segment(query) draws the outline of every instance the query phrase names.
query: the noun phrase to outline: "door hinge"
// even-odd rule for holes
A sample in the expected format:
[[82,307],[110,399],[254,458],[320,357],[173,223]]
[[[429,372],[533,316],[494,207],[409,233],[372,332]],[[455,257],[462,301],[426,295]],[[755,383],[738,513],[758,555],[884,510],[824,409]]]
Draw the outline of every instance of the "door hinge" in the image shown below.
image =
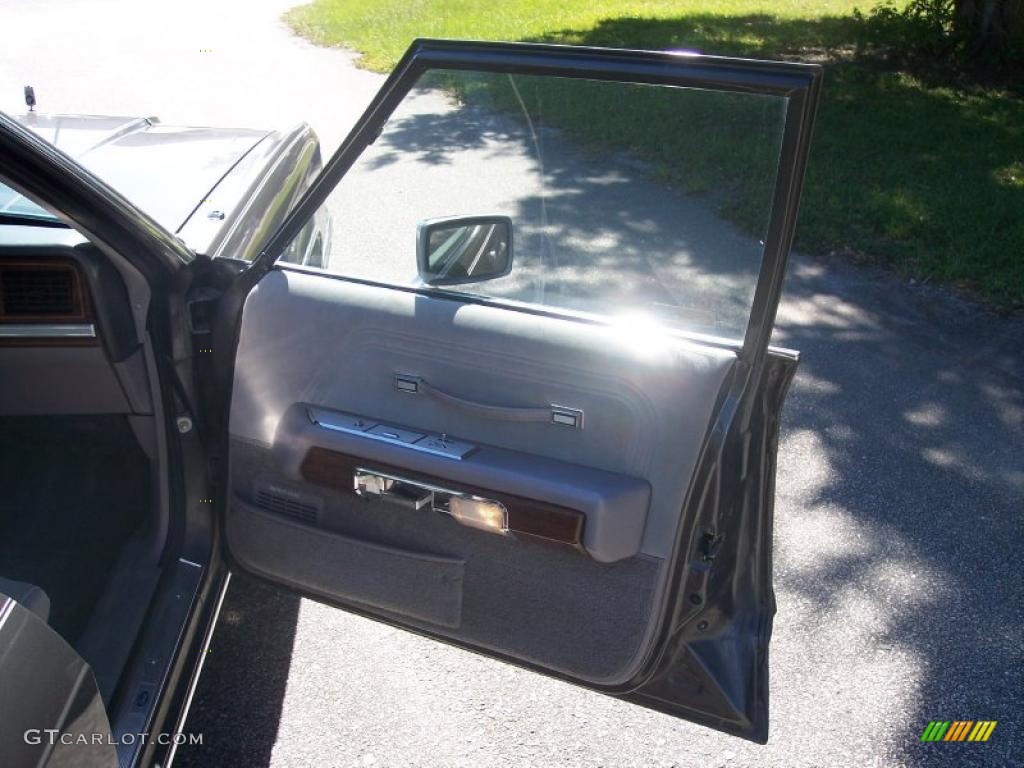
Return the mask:
[[193,335],[205,335],[211,333],[211,323],[216,305],[224,292],[215,289],[203,287],[197,290],[187,299],[189,329]]

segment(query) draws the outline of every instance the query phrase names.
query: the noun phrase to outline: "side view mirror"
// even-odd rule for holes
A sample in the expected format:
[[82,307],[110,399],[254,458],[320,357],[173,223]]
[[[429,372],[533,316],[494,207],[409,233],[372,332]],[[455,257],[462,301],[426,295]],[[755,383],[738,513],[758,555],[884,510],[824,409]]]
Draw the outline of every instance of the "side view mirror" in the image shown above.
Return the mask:
[[417,263],[420,280],[429,285],[446,285],[478,282],[508,275],[512,266],[512,222],[510,217],[501,215],[449,217],[422,221],[417,228]]

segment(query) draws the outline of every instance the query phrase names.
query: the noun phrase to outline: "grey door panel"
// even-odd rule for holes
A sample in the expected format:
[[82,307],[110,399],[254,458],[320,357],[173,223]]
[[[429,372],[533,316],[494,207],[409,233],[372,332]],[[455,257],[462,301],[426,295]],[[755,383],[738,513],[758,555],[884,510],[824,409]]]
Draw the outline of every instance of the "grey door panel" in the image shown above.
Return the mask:
[[[469,529],[436,515],[426,515],[411,527],[407,511],[384,505],[371,508],[343,494],[328,491],[320,495],[322,506],[316,525],[288,521],[235,498],[228,519],[229,546],[240,565],[253,572],[331,602],[476,647],[500,653],[582,679],[599,682],[623,680],[634,666],[649,618],[661,561],[643,556],[610,564],[600,564],[571,550],[534,545]],[[462,562],[462,582],[446,583],[440,573],[426,583],[413,567],[396,573],[392,564],[406,557],[418,561]],[[236,444],[231,448],[243,467],[251,460],[261,461],[262,449]],[[360,575],[349,570],[355,565],[345,559],[352,546],[364,546]],[[407,611],[413,596],[426,603]]]
[[306,407],[299,405],[289,409],[281,419],[274,442],[274,463],[296,482],[303,482],[302,464],[310,449],[317,446],[364,459],[366,467],[391,467],[410,470],[418,475],[486,492],[501,492],[524,498],[539,499],[583,514],[582,546],[590,557],[601,562],[613,562],[639,553],[650,499],[650,485],[643,480],[567,462],[487,445],[472,444],[471,452],[460,460],[413,448],[396,441],[369,439],[360,435],[326,429],[311,421]]
[[[232,549],[249,556],[254,569],[269,576],[280,577],[285,575],[322,595],[338,597],[427,623],[452,628],[460,627],[464,560],[378,544],[305,525],[236,501],[232,507],[229,527]],[[297,560],[295,553],[303,553]]]
[[[415,294],[290,270],[271,271],[248,297],[237,357],[231,419],[231,491],[226,533],[234,557],[248,569],[317,595],[590,681],[613,682],[629,679],[646,651],[654,600],[668,571],[664,567],[692,470],[720,391],[736,358],[732,351],[676,338],[655,350],[634,344],[616,328]],[[358,458],[368,468],[402,468],[414,474],[546,502],[584,513],[581,549],[557,546],[530,536],[500,536],[466,528],[440,516],[362,500],[351,493],[351,474],[319,485],[303,475],[303,463],[313,448]],[[516,408],[558,403],[584,412],[581,430],[543,421],[509,421],[395,389],[397,372],[412,374],[471,401]],[[310,417],[310,408],[336,414],[339,425],[354,414],[391,426],[390,433],[444,434],[473,447],[461,461],[415,450],[396,440],[371,439],[351,431],[325,429]]]
[[[372,417],[424,432],[445,433],[462,440],[639,479],[651,485],[651,499],[640,550],[664,558],[675,533],[679,512],[717,397],[736,359],[733,351],[668,336],[656,346],[641,345],[617,329],[494,307],[468,304],[287,270],[269,272],[247,299],[236,364],[230,426],[231,437],[270,447],[293,438],[278,432],[289,409],[302,403]],[[395,372],[412,373],[468,399],[512,406],[558,403],[580,409],[586,416],[580,431],[555,424],[494,420],[394,389]]]

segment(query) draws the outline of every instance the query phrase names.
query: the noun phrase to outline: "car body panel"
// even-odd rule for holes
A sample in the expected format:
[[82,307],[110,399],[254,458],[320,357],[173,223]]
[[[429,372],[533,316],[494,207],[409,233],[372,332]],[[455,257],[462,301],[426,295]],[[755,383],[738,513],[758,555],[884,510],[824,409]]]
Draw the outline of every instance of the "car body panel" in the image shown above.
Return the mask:
[[[322,168],[316,134],[304,123],[287,131],[275,132],[252,148],[199,204],[193,214],[177,233],[191,248],[212,258],[227,257],[248,262],[253,260],[260,248]],[[327,218],[320,218],[317,225],[320,230],[328,230]]]
[[177,233],[204,199],[245,154],[269,135],[269,131],[173,126],[162,125],[156,118],[122,118],[83,116],[49,115],[32,112],[19,116],[19,122],[68,154],[145,210],[170,232]]
[[[163,125],[157,118],[108,117],[87,115],[50,115],[31,112],[16,116],[17,121],[97,175],[153,217],[167,232],[177,235],[194,253],[251,260],[258,244],[276,228],[294,200],[321,170],[317,136],[305,123],[283,131]],[[0,200],[0,208],[47,214],[30,202],[9,193]],[[327,228],[322,218],[318,226]]]

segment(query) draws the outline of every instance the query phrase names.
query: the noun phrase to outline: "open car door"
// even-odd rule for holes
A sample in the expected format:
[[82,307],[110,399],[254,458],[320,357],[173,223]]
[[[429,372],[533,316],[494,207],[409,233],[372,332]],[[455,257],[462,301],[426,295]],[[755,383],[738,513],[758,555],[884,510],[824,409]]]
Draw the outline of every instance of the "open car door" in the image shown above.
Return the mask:
[[[781,407],[797,363],[797,353],[768,347],[794,227],[821,73],[817,66],[667,53],[426,40],[411,47],[327,167],[242,279],[236,297],[241,310],[230,404],[225,540],[232,565],[311,597],[735,735],[764,743],[768,732],[768,646],[775,609],[771,551],[776,446]],[[329,271],[277,261],[324,205],[333,217]]]

